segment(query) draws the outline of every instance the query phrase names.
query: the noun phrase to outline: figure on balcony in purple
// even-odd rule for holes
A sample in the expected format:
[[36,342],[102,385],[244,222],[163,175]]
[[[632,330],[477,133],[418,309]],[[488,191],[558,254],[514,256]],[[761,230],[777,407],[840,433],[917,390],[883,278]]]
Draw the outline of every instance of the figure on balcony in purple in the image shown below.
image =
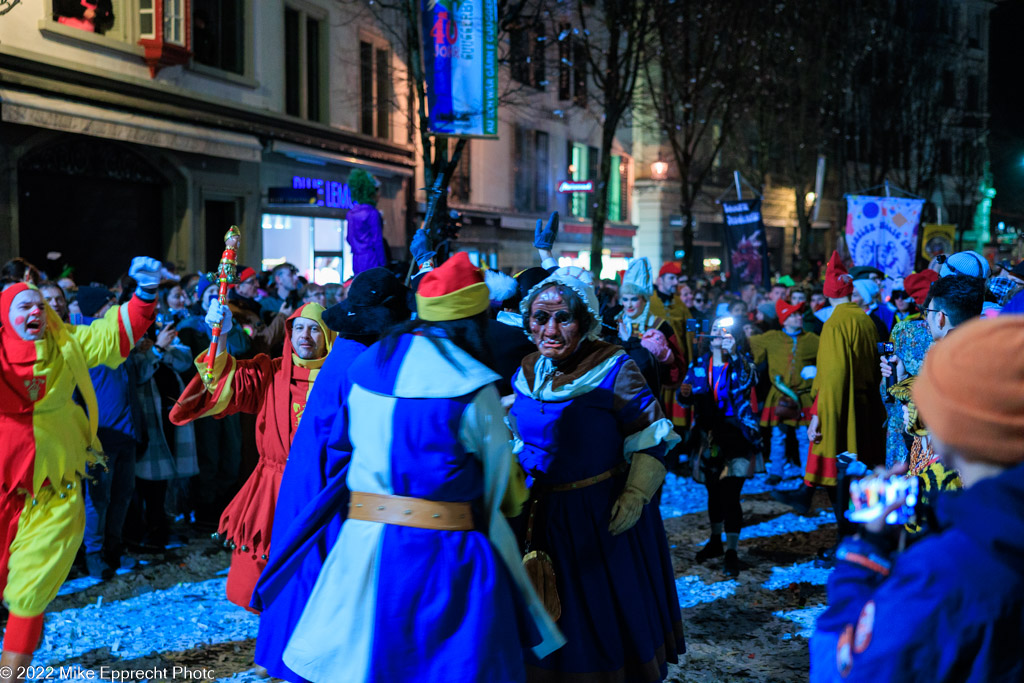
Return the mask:
[[353,268],[353,276],[376,267],[384,267],[387,263],[386,251],[383,236],[383,221],[381,213],[376,207],[379,195],[380,182],[364,170],[356,169],[350,175],[348,181],[352,199],[355,205],[347,214],[347,241],[352,250]]

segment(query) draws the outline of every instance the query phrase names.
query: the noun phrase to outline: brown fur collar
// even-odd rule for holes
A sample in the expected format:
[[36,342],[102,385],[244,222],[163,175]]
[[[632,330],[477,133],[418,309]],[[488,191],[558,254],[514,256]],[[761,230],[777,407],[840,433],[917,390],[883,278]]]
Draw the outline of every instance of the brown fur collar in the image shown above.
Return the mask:
[[[574,381],[607,360],[621,350],[620,346],[601,341],[584,340],[576,352],[568,359],[556,367],[555,377],[552,381],[552,388],[558,388]],[[522,372],[529,386],[534,388],[535,372],[535,366],[540,357],[539,351],[526,356],[522,363]]]

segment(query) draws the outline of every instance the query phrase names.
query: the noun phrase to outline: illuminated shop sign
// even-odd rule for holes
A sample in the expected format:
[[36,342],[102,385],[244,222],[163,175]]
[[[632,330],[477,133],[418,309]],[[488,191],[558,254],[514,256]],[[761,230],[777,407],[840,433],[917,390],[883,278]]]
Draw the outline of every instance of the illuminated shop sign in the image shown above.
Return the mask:
[[566,180],[562,180],[557,187],[557,192],[562,193],[575,193],[579,192],[586,193],[590,193],[594,191],[593,181],[589,180],[582,181]]
[[350,189],[347,183],[343,183],[316,178],[297,176],[292,176],[292,189],[313,189],[317,191],[317,198],[316,205],[333,208],[348,209],[354,208],[355,204],[352,199]]

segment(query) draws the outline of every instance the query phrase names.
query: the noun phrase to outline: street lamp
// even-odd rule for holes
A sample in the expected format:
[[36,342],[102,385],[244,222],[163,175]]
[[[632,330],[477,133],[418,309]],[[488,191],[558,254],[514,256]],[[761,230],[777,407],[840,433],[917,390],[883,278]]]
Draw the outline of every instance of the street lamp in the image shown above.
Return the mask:
[[668,163],[663,161],[659,155],[658,160],[652,163],[651,166],[652,178],[658,180],[663,180],[667,178]]

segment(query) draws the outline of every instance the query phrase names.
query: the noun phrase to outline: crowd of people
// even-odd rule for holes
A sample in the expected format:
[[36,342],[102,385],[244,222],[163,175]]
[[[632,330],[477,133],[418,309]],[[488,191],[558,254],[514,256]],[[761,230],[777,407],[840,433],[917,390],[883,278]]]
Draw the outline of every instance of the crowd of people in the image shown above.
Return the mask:
[[[536,227],[539,265],[512,276],[474,266],[464,252],[439,263],[423,229],[412,240],[413,278],[366,260],[345,285],[309,283],[287,262],[264,272],[240,265],[223,302],[216,281],[140,256],[113,286],[50,280],[22,258],[0,271],[0,436],[5,442],[0,475],[0,584],[9,613],[1,663],[28,664],[39,640],[43,612],[78,558],[82,571],[106,580],[138,550],[162,550],[180,542],[173,520],[209,532],[232,553],[226,598],[261,616],[255,663],[287,681],[660,681],[687,650],[670,554],[657,502],[667,471],[691,477],[707,488],[711,536],[693,560],[720,560],[725,576],[738,576],[743,483],[766,471],[776,499],[806,514],[819,487],[827,493],[837,520],[838,542],[819,554],[836,568],[810,653],[813,679],[1018,680],[1024,669],[1005,633],[1022,633],[1021,490],[1024,485],[1024,366],[1013,349],[1023,343],[1024,264],[992,266],[974,252],[959,252],[894,282],[875,268],[849,265],[834,253],[821,277],[776,276],[766,288],[684,273],[680,263],[634,259],[617,279],[597,281],[581,267],[560,267],[550,253],[558,232],[558,213]],[[898,499],[862,528],[848,520],[850,481],[884,472],[917,480],[921,503],[906,524],[885,524]]]

